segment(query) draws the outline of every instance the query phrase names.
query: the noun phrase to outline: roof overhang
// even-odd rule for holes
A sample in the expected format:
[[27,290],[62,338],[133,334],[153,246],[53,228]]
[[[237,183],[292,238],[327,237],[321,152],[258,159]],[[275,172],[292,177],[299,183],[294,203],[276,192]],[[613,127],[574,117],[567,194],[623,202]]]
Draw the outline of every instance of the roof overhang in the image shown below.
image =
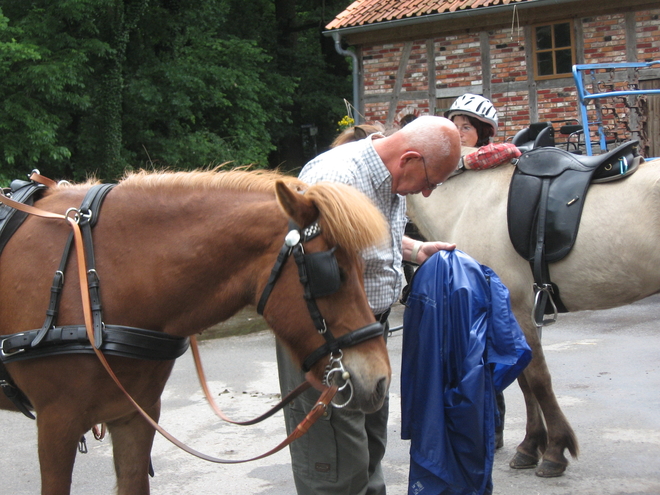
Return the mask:
[[576,4],[585,0],[531,0],[526,2],[502,5],[494,5],[472,9],[466,9],[456,12],[445,12],[418,16],[360,25],[323,31],[323,35],[335,37],[347,38],[377,31],[397,30],[411,26],[419,27],[425,24],[454,22],[454,20],[472,18],[482,16],[501,17],[501,15],[515,10],[522,11],[534,8],[551,7],[569,3]]

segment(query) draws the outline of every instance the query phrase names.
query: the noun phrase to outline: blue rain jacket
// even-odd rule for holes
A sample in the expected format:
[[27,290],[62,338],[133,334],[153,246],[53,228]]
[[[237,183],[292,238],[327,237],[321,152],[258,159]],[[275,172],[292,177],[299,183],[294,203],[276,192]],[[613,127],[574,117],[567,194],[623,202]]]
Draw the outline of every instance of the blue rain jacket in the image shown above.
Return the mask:
[[404,316],[401,382],[402,439],[411,439],[409,485],[409,495],[492,494],[492,470],[495,447],[494,432],[498,416],[495,395],[511,384],[531,360],[531,351],[511,310],[508,290],[493,271],[459,250],[438,252],[417,269],[409,288]]

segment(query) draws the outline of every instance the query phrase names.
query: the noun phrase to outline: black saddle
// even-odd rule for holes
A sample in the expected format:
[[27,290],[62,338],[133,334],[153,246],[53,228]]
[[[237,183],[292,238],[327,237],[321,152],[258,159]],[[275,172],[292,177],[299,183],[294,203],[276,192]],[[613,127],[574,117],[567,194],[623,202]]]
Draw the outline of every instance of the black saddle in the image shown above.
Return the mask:
[[550,282],[547,264],[561,260],[570,252],[577,236],[582,210],[589,185],[593,182],[603,182],[615,180],[632,174],[644,159],[638,154],[638,141],[630,141],[605,154],[597,156],[586,156],[576,155],[558,148],[537,148],[526,152],[520,157],[510,185],[507,216],[509,235],[514,248],[524,258],[531,263],[537,291],[543,290],[552,296],[535,317],[535,323],[540,327],[545,313],[567,312],[559,297],[558,287]]
[[512,140],[512,144],[516,145],[519,149],[523,153],[532,149],[543,147],[555,147],[554,128],[550,122],[541,122],[539,123],[533,123],[528,127],[517,132]]

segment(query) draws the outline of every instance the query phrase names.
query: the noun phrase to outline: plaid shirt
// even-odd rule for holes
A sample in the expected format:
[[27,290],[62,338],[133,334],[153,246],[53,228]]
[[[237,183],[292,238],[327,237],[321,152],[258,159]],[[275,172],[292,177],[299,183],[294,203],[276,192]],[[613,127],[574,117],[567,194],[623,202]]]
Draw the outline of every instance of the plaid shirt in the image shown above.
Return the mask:
[[324,181],[345,183],[354,187],[366,195],[383,214],[388,221],[391,228],[391,236],[388,242],[367,249],[362,252],[365,263],[364,276],[366,293],[373,312],[377,314],[384,312],[398,299],[402,286],[402,240],[407,222],[405,197],[392,193],[392,177],[372,145],[372,136],[359,141],[342,145],[325,152],[309,162],[301,171],[299,178],[309,184]]

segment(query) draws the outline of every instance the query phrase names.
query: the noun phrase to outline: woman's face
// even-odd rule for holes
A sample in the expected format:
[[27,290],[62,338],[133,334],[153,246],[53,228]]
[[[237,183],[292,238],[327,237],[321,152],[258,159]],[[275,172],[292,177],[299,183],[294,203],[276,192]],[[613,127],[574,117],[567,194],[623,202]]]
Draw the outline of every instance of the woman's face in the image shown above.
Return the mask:
[[478,136],[477,129],[471,125],[467,117],[463,115],[457,115],[452,118],[452,120],[457,127],[459,132],[461,144],[463,146],[472,147],[476,147]]

